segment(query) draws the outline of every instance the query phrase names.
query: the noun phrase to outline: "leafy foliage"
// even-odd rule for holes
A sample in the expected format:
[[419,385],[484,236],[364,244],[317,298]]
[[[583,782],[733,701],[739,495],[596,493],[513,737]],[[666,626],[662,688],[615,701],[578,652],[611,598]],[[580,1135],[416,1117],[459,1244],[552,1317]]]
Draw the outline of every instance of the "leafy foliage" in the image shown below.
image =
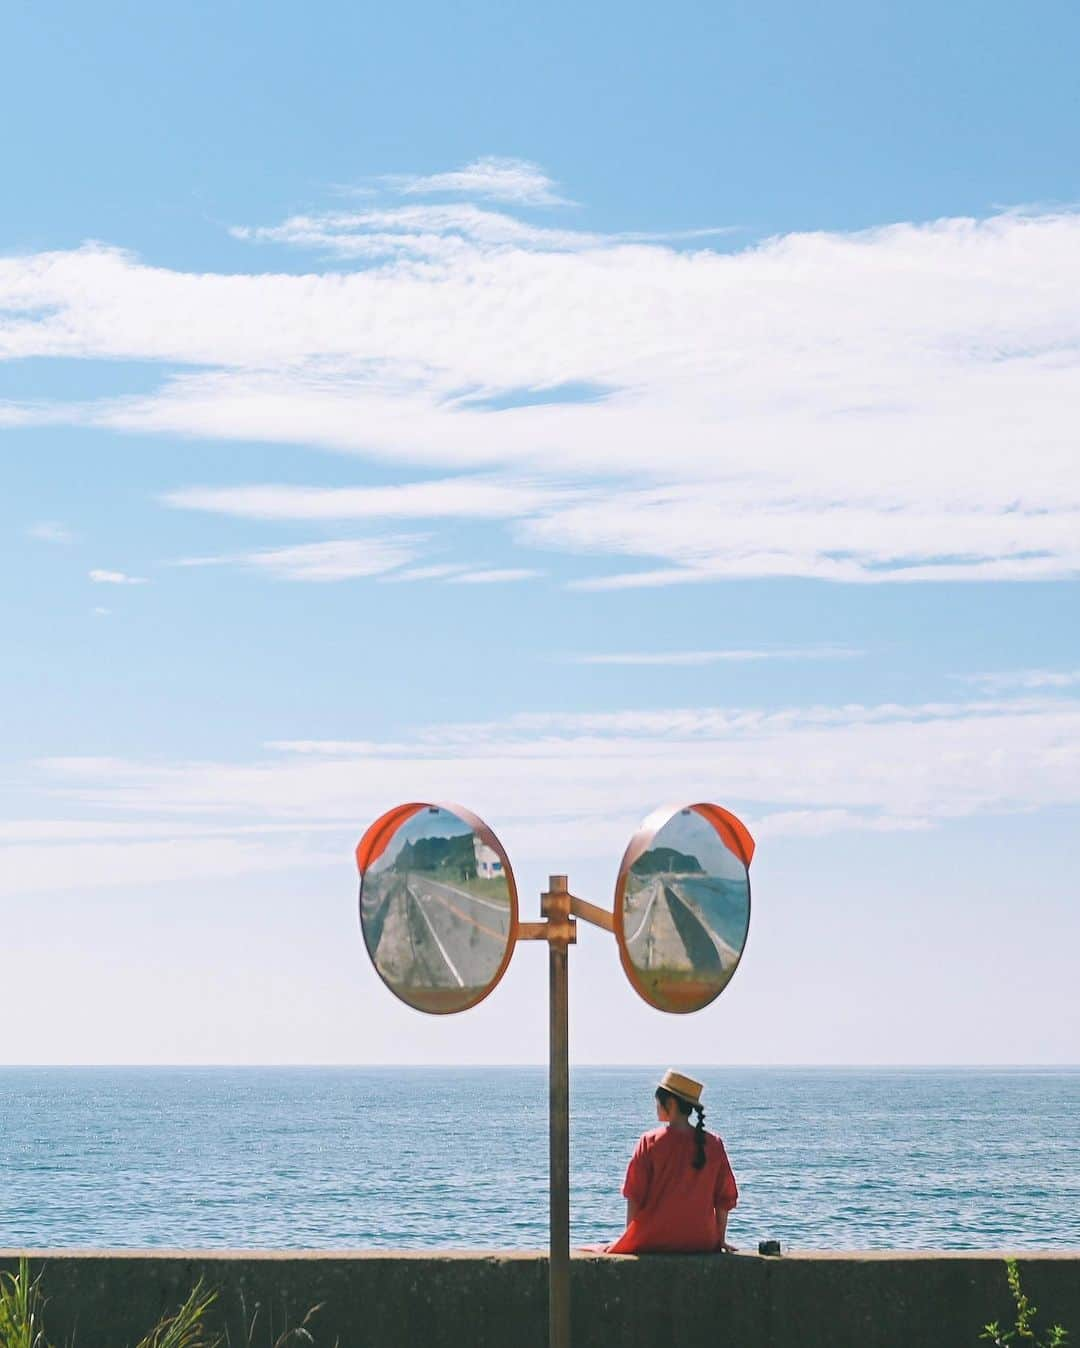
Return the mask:
[[[41,1288],[41,1275],[31,1280],[28,1258],[21,1257],[17,1273],[0,1273],[0,1348],[53,1348],[45,1335],[43,1316],[45,1301]],[[218,1292],[207,1290],[201,1278],[179,1309],[165,1316],[139,1342],[136,1348],[230,1348],[231,1338],[210,1332],[207,1314],[218,1300]],[[310,1325],[323,1305],[312,1306],[298,1325],[275,1327],[273,1313],[263,1318],[259,1304],[249,1318],[241,1297],[245,1342],[238,1348],[316,1348]]]
[[31,1280],[28,1259],[22,1256],[19,1261],[18,1273],[0,1273],[0,1348],[49,1348],[44,1335],[42,1320],[44,1301],[40,1286],[40,1277]]
[[473,835],[470,833],[451,837],[424,837],[405,843],[395,862],[395,869],[399,871],[418,871],[433,874],[445,872],[466,880],[476,876],[476,861]]
[[185,1302],[173,1315],[164,1317],[139,1343],[137,1348],[220,1348],[222,1341],[220,1336],[211,1336],[208,1332],[205,1321],[207,1312],[217,1299],[217,1293],[205,1290],[201,1277]]
[[1006,1260],[1006,1266],[1009,1289],[1015,1305],[1016,1317],[1014,1327],[1003,1332],[996,1320],[985,1326],[980,1338],[989,1342],[996,1348],[1004,1348],[1015,1343],[1023,1343],[1035,1348],[1065,1348],[1068,1335],[1066,1330],[1060,1325],[1053,1325],[1046,1340],[1039,1338],[1035,1330],[1034,1321],[1037,1311],[1023,1291],[1017,1261],[1011,1258]]

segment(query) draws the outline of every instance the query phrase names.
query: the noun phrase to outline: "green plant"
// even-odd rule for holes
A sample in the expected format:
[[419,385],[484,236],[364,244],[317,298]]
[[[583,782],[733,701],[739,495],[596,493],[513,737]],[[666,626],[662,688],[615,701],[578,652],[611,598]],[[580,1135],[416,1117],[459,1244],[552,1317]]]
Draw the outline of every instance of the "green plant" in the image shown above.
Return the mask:
[[[41,1275],[31,1280],[28,1258],[21,1257],[17,1273],[0,1273],[0,1348],[52,1348],[44,1332],[43,1315],[45,1300],[41,1288]],[[136,1348],[224,1348],[229,1348],[231,1339],[210,1332],[207,1323],[208,1312],[218,1299],[218,1292],[206,1289],[201,1277],[182,1306],[175,1312],[165,1316],[139,1342]],[[286,1320],[276,1335],[272,1308],[267,1317],[261,1318],[261,1306],[257,1303],[250,1319],[241,1296],[245,1340],[241,1348],[259,1348],[259,1341],[267,1348],[314,1348],[315,1342],[309,1326],[322,1307],[321,1303],[310,1308],[300,1323],[290,1328]]]
[[1006,1267],[1009,1289],[1015,1304],[1016,1318],[1014,1327],[1003,1332],[996,1320],[985,1326],[980,1338],[989,1341],[996,1348],[1002,1348],[1022,1340],[1035,1348],[1065,1348],[1068,1332],[1060,1325],[1052,1326],[1045,1341],[1037,1336],[1033,1323],[1037,1310],[1022,1289],[1018,1263],[1014,1258],[1006,1259]]
[[138,1344],[136,1348],[219,1348],[222,1341],[220,1336],[210,1336],[205,1322],[207,1312],[217,1299],[217,1292],[205,1290],[201,1277],[184,1303],[173,1315],[164,1317],[158,1323]]
[[[315,1341],[308,1326],[322,1308],[323,1302],[310,1307],[300,1324],[290,1329],[286,1323],[275,1338],[273,1311],[271,1307],[266,1324],[266,1341],[269,1348],[300,1348],[304,1345],[314,1345]],[[256,1329],[260,1322],[261,1303],[257,1302],[249,1320],[245,1300],[241,1292],[241,1307],[245,1336],[245,1341],[241,1348],[257,1348]],[[230,1348],[231,1340],[226,1333],[226,1346]]]
[[21,1256],[17,1273],[0,1273],[0,1348],[48,1348],[42,1323],[44,1301],[40,1286],[40,1277],[31,1280],[28,1259]]

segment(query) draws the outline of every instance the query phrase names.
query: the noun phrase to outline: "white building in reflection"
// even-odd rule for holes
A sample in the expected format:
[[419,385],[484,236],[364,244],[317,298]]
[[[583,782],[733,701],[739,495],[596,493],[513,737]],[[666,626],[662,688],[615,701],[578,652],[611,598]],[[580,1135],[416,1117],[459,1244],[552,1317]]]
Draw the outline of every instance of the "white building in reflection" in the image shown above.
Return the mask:
[[478,877],[488,879],[502,878],[504,874],[503,864],[497,853],[474,835],[474,848],[477,873]]

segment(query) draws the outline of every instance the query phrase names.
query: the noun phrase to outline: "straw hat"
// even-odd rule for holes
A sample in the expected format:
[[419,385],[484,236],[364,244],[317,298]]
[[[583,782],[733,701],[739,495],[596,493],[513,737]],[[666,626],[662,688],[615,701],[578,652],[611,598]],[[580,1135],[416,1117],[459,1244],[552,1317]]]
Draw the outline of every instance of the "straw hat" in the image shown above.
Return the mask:
[[703,1087],[701,1083],[672,1069],[668,1069],[658,1084],[660,1088],[676,1096],[694,1106],[699,1106]]

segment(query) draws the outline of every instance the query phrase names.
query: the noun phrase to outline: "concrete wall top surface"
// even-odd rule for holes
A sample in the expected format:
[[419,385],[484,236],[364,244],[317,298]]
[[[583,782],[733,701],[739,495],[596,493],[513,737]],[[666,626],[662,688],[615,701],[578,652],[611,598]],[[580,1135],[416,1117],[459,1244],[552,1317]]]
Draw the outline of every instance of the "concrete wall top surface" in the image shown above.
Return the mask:
[[[547,1261],[547,1250],[453,1249],[424,1250],[408,1249],[273,1249],[239,1248],[230,1249],[138,1248],[25,1247],[0,1249],[0,1262],[10,1262],[25,1254],[35,1260],[94,1259],[152,1260],[171,1259],[194,1259],[205,1262],[245,1260],[292,1261],[360,1261],[403,1260],[416,1262],[493,1260],[508,1261]],[[847,1261],[867,1262],[992,1260],[999,1263],[1009,1258],[1027,1261],[1057,1260],[1080,1264],[1080,1248],[1060,1250],[915,1250],[833,1251],[789,1250],[785,1247],[780,1259],[788,1263],[793,1260],[814,1262]],[[574,1249],[570,1255],[574,1262],[605,1261],[618,1262],[659,1258],[672,1263],[684,1260],[726,1262],[734,1259],[763,1258],[749,1248],[730,1255],[607,1255]]]

